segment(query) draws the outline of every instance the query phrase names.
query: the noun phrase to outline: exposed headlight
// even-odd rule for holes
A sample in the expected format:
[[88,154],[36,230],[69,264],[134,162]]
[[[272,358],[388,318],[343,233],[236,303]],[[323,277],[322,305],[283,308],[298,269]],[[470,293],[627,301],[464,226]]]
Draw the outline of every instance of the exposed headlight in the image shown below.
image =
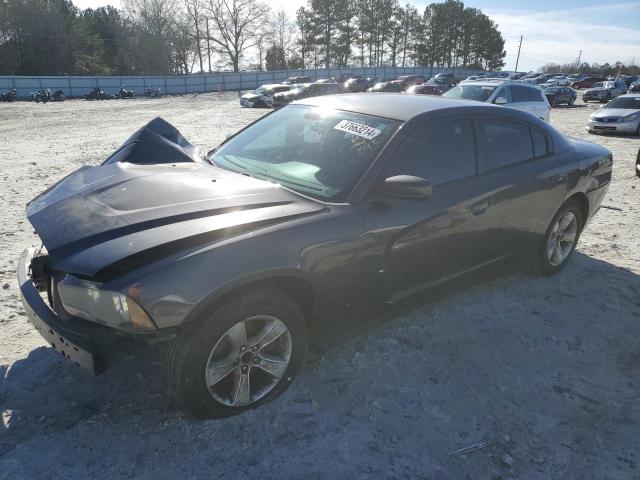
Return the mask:
[[640,112],[636,112],[634,113],[624,117],[623,120],[624,121],[632,121],[640,119]]
[[142,331],[156,329],[155,325],[146,312],[134,299],[122,293],[104,290],[89,282],[78,283],[66,276],[58,285],[58,290],[61,302],[67,312],[71,315],[94,322],[120,329]]

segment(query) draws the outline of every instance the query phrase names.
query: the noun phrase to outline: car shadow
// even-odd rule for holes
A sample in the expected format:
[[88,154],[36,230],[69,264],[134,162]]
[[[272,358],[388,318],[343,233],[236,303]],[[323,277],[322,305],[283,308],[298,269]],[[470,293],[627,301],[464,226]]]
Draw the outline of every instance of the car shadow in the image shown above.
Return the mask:
[[[490,454],[476,460],[492,462],[507,450],[524,458],[541,459],[532,467],[551,476],[559,465],[577,465],[596,455],[604,465],[618,465],[614,453],[633,440],[633,418],[640,379],[640,276],[631,271],[577,252],[565,270],[555,277],[532,277],[516,271],[484,281],[425,306],[417,306],[321,355],[312,355],[291,389],[273,403],[224,421],[226,436],[221,440],[231,452],[242,450],[249,437],[267,433],[294,451],[300,438],[311,451],[317,442],[337,442],[345,432],[364,432],[371,424],[384,438],[368,445],[377,455],[408,455],[418,468],[431,468],[421,464],[421,451],[438,456],[460,479],[467,464],[448,459],[448,452],[484,439],[491,442]],[[184,415],[172,409],[164,388],[163,352],[152,349],[114,356],[106,373],[92,378],[57,355],[52,348],[40,347],[10,366],[0,366],[0,403],[5,422],[0,429],[0,459],[19,444],[44,435],[61,434],[80,425],[81,431],[106,429],[105,435],[119,436],[118,429],[135,433],[148,427],[156,440],[170,445],[173,459],[187,454],[196,463],[207,450],[193,450],[188,439],[183,438]],[[191,435],[206,431],[208,422],[190,423]],[[292,457],[292,451],[281,449],[276,454]],[[156,427],[169,421],[170,425],[157,434]],[[494,468],[503,468],[496,459]],[[162,461],[152,468],[162,469]],[[365,457],[355,463],[366,464]]]

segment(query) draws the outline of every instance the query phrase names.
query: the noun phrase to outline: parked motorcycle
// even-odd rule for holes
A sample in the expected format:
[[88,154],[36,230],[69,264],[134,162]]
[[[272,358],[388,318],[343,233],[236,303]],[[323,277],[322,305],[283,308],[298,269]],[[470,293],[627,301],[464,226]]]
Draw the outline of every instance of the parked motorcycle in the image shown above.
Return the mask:
[[58,91],[54,92],[51,98],[51,101],[55,101],[58,102],[63,101],[67,98],[66,97],[63,90],[56,90]]
[[105,92],[101,89],[97,87],[95,87],[89,92],[84,95],[85,100],[107,100],[111,98],[109,95],[105,94]]
[[0,101],[5,102],[15,102],[17,93],[16,89],[12,89],[6,92],[7,93],[0,94]]
[[47,88],[48,89],[42,89],[32,94],[36,103],[46,103],[52,100],[52,95],[51,90]]
[[124,88],[124,85],[121,85],[120,89],[114,95],[115,99],[119,99],[134,98],[135,96],[134,92],[132,90],[128,90]]
[[145,91],[144,95],[145,97],[154,98],[159,98],[162,96],[160,88],[155,87],[145,86]]

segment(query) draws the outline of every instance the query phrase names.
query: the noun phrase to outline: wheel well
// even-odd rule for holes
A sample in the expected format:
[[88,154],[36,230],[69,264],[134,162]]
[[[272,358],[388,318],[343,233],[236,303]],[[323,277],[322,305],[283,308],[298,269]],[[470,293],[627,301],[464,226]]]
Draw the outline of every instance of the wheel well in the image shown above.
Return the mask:
[[[274,276],[253,281],[241,285],[231,289],[218,296],[211,302],[206,302],[206,308],[213,311],[226,302],[233,296],[237,296],[253,290],[262,289],[277,289],[291,297],[298,305],[302,311],[309,330],[312,328],[312,320],[317,301],[315,288],[307,281],[298,277],[288,276]],[[202,310],[199,308],[198,313]]]
[[583,192],[578,192],[571,196],[568,200],[575,200],[579,205],[584,218],[583,217],[583,221],[586,222],[589,214],[589,202],[587,197]]

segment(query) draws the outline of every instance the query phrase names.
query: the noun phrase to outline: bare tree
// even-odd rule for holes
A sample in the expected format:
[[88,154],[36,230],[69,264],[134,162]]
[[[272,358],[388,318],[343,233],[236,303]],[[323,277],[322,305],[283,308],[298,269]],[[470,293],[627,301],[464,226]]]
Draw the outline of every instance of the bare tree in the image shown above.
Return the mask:
[[238,72],[240,60],[243,54],[249,49],[256,46],[257,37],[261,26],[268,19],[269,7],[258,0],[209,0],[208,11],[215,28],[210,37],[217,51],[222,55],[227,57],[233,68],[233,72]]
[[296,26],[295,22],[291,21],[286,11],[284,10],[279,10],[272,15],[269,26],[270,40],[272,44],[280,48],[288,55],[291,53],[294,41],[294,37],[296,30]]
[[205,20],[204,12],[205,4],[204,0],[184,0],[185,11],[192,25],[195,41],[196,53],[198,57],[201,72],[204,71],[202,51],[201,48],[201,40],[203,37],[202,27]]

